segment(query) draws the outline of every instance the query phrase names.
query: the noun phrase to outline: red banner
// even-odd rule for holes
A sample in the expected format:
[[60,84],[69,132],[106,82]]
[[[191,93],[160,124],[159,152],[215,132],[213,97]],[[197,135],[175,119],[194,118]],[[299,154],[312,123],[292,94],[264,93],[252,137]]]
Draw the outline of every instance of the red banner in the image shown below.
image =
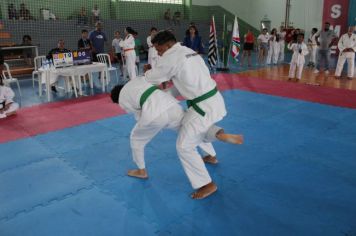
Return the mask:
[[[348,16],[348,12],[349,0],[324,0],[323,17],[323,23],[322,27],[323,29],[324,25],[325,22],[329,22],[331,25],[331,29],[335,31],[336,35],[339,37],[343,34],[347,32]],[[336,42],[331,51],[332,54],[336,52],[337,46],[337,42]]]

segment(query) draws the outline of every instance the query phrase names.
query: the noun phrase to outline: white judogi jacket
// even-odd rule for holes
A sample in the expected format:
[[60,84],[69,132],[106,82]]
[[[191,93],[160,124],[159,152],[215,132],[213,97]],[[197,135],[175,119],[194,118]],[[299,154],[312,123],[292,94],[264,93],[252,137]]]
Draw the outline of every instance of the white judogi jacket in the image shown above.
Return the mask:
[[[125,52],[125,53],[128,52],[134,51],[135,46],[135,42],[134,37],[130,34],[128,34],[125,38],[125,39],[119,42],[120,47],[122,47]],[[133,49],[129,51],[125,51],[129,49]]]
[[4,108],[3,107],[3,105],[4,101],[6,106],[7,105],[14,102],[13,99],[15,96],[15,95],[12,89],[6,86],[1,86],[0,84],[0,109]]
[[[302,44],[294,43],[288,45],[288,49],[292,50],[293,52],[291,63],[294,63],[298,65],[304,65],[305,61],[305,54],[306,56],[309,52],[307,47],[305,43],[304,42],[300,43]],[[303,52],[299,53],[299,49],[303,50],[301,51]]]
[[353,48],[355,54],[356,50],[356,34],[352,34],[350,38],[347,33],[343,35],[342,35],[338,43],[338,47],[340,51],[340,54],[344,49],[349,48]]
[[144,77],[137,77],[125,84],[120,93],[119,100],[119,104],[126,112],[134,114],[135,118],[139,124],[143,125],[147,125],[172,106],[179,103],[175,98],[168,94],[160,90],[154,91],[148,98],[141,109],[140,105],[140,101],[141,97],[146,90],[153,86],[146,81],[145,81]]
[[[160,58],[156,66],[150,70],[146,71],[145,75],[147,82],[154,84],[160,84],[166,81],[172,80],[176,88],[185,99],[192,100],[212,90],[217,86],[215,81],[211,78],[210,73],[202,57],[197,54],[191,49],[177,43],[166,51]],[[217,121],[222,119],[226,114],[226,109],[222,95],[218,92],[217,94],[197,104],[207,115],[207,119],[214,123]],[[188,111],[194,109],[191,106]]]

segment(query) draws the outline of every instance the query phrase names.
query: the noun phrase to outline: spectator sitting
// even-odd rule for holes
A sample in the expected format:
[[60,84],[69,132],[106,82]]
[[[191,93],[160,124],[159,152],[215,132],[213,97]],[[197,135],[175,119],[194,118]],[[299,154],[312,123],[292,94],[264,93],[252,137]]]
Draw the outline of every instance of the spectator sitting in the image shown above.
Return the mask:
[[19,19],[22,20],[31,20],[32,18],[32,17],[29,10],[26,7],[24,3],[23,2],[20,6],[19,15]]
[[52,60],[52,56],[53,54],[62,53],[70,52],[70,50],[69,50],[64,47],[65,45],[65,43],[63,39],[60,39],[58,42],[57,47],[50,50],[47,56],[47,57],[48,60]]
[[8,5],[8,19],[12,20],[13,18],[14,20],[18,19],[17,11],[15,7],[14,8],[14,3],[13,5],[12,3]]
[[88,37],[88,31],[85,29],[84,28],[81,32],[81,37],[78,41],[78,49],[81,50],[91,50],[92,46],[90,41]]
[[18,110],[19,105],[13,101],[14,95],[14,93],[11,88],[4,86],[2,78],[2,74],[4,61],[3,55],[1,49],[0,51],[0,119],[8,117],[8,116],[16,114],[16,110]]
[[[29,49],[24,49],[23,52],[25,60],[28,65],[32,65],[32,48],[27,48]],[[30,35],[24,35],[22,39],[21,47],[22,46],[32,46],[32,40]]]
[[[50,50],[47,56],[48,61],[49,60],[52,60],[53,54],[62,53],[70,52],[70,50],[69,50],[64,47],[65,45],[63,38],[62,40],[61,38],[58,42],[57,47]],[[55,85],[56,81],[54,81],[51,86],[52,91],[57,92],[56,86]]]
[[11,88],[3,85],[2,77],[0,75],[0,119],[8,117],[12,115],[15,115],[17,110],[18,110],[19,106],[16,102],[13,101],[13,99],[15,95]]
[[173,21],[175,26],[176,25],[180,25],[181,16],[181,12],[180,11],[176,11],[174,14]]
[[172,18],[170,9],[167,9],[165,13],[164,14],[164,20],[167,20],[170,25],[171,23]]
[[86,25],[88,21],[87,13],[85,8],[83,7],[82,7],[79,13],[78,18],[78,22],[79,26],[81,24]]
[[200,54],[203,53],[202,41],[200,36],[199,36],[197,28],[193,25],[189,27],[189,32],[184,39],[183,45],[189,48],[190,48]]
[[95,3],[94,9],[92,11],[93,23],[95,23],[99,21],[100,21],[100,9],[98,9],[98,7]]

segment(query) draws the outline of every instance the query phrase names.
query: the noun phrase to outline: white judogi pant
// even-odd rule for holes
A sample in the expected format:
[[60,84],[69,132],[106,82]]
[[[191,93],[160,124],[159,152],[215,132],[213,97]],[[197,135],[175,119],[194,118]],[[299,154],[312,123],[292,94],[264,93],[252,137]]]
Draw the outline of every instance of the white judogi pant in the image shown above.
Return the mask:
[[4,109],[3,105],[7,106],[8,104],[9,106],[9,107],[6,111],[4,110],[0,110],[0,118],[6,118],[8,114],[9,114],[18,110],[19,108],[19,104],[13,101],[13,99],[15,96],[14,92],[13,91],[10,87],[0,85],[0,109]]
[[[144,150],[146,144],[150,142],[162,129],[172,129],[178,131],[181,125],[181,122],[185,114],[183,110],[179,104],[174,104],[173,106],[159,116],[153,121],[147,125],[142,125],[139,123],[137,123],[131,132],[130,138],[130,142],[134,161],[139,169],[145,169]],[[212,156],[216,156],[216,153],[211,143],[199,143],[199,147],[206,153]],[[184,169],[186,169],[183,165],[189,165],[190,160],[186,163],[182,162]],[[215,129],[220,130],[220,127]],[[200,156],[198,157],[202,160]]]
[[355,53],[353,52],[342,52],[344,53],[340,53],[339,56],[335,73],[335,76],[339,77],[341,75],[345,61],[347,60],[348,66],[348,71],[347,75],[350,79],[351,78],[354,76],[355,58]]
[[0,110],[0,119],[3,118],[7,117],[7,115],[18,110],[19,108],[19,104],[14,102],[9,105],[9,109],[5,111],[1,112]]
[[280,47],[279,60],[280,62],[284,62],[285,56],[285,42],[284,40],[280,40],[279,43]]
[[136,54],[134,50],[130,50],[130,51],[125,52],[125,58],[126,66],[128,73],[130,79],[132,79],[136,78]]
[[310,55],[310,62],[314,63],[315,65],[316,63],[317,47],[318,49],[317,45],[313,45],[311,46]]
[[301,79],[303,70],[304,64],[299,64],[295,62],[291,62],[289,72],[289,78],[295,78],[295,74],[297,70],[297,74],[296,77],[297,79]]
[[278,63],[278,59],[280,51],[280,46],[278,42],[274,41],[272,41],[271,43],[270,41],[269,48],[267,58],[267,64],[271,64],[272,61],[275,65],[276,64]]

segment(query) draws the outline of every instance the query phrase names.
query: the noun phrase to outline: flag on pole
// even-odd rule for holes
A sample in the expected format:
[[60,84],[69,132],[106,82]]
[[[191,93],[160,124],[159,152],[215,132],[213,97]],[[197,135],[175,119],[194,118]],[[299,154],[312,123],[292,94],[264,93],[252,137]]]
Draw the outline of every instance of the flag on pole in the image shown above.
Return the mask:
[[238,57],[240,50],[240,42],[239,29],[236,15],[235,17],[233,29],[232,38],[232,43],[231,54],[234,59],[238,62]]
[[217,64],[218,54],[217,49],[218,51],[216,35],[216,30],[215,25],[214,16],[212,16],[212,20],[210,26],[209,50],[208,55],[208,61],[211,67],[215,66]]

